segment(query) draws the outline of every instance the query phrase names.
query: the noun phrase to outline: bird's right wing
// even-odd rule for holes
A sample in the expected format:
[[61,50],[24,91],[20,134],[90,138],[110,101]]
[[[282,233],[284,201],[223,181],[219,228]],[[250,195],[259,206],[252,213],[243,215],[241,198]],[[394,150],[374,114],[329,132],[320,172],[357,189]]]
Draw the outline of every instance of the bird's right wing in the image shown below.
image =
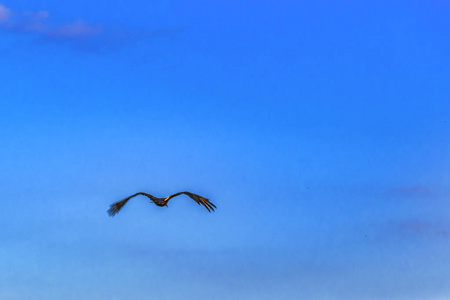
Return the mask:
[[206,198],[196,194],[189,192],[185,191],[183,192],[176,193],[174,194],[169,196],[164,200],[167,202],[172,198],[182,194],[184,194],[188,196],[196,202],[197,204],[202,205],[210,212],[215,210],[213,209],[217,207]]
[[110,207],[107,211],[110,216],[113,216],[118,213],[123,206],[132,198],[138,195],[144,195],[150,198],[153,196],[151,195],[146,193],[140,192],[135,194],[134,194],[124,199],[114,203],[110,205]]

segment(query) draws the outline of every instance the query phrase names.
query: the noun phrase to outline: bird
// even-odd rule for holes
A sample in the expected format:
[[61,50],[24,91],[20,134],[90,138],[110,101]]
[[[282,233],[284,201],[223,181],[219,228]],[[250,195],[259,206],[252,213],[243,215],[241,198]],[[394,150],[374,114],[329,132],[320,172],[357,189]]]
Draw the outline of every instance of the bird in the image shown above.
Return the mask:
[[184,194],[188,196],[196,202],[197,204],[202,205],[210,212],[217,208],[214,204],[209,201],[208,199],[196,194],[185,191],[183,192],[179,192],[171,195],[165,198],[159,198],[147,193],[139,192],[121,200],[114,203],[110,205],[110,207],[107,212],[109,216],[113,216],[117,214],[126,203],[132,198],[136,196],[141,195],[148,197],[150,200],[152,202],[158,206],[163,207],[165,206],[168,207],[167,202],[174,197]]

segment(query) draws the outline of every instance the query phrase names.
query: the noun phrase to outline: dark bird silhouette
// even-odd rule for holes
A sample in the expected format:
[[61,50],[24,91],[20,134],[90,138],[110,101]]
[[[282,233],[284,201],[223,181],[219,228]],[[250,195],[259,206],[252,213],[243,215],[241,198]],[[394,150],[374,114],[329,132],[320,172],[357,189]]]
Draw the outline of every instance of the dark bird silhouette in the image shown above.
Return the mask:
[[152,202],[158,206],[162,207],[167,206],[168,201],[174,197],[183,194],[187,195],[200,205],[200,204],[204,206],[209,212],[213,211],[216,206],[207,199],[207,198],[185,191],[183,192],[176,193],[165,198],[159,198],[147,193],[141,192],[132,195],[124,199],[117,202],[111,204],[109,210],[107,211],[110,216],[113,216],[118,213],[123,206],[132,198],[139,195],[143,195],[149,198]]

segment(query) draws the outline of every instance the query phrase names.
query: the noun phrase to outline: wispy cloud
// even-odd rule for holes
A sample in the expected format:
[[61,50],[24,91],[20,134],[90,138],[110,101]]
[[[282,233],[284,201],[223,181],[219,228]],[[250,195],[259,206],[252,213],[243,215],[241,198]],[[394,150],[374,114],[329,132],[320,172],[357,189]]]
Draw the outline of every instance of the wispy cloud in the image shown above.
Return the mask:
[[0,4],[0,29],[19,34],[27,34],[36,36],[41,41],[46,41],[64,43],[79,49],[95,52],[101,51],[105,49],[118,48],[131,42],[141,40],[171,35],[180,31],[178,29],[140,30],[134,30],[107,28],[99,24],[92,24],[81,19],[71,22],[60,24],[51,23],[50,13],[46,10],[36,11],[17,11]]
[[428,196],[432,195],[432,189],[430,186],[416,185],[413,185],[409,186],[402,186],[391,188],[387,190],[387,194],[391,195],[402,196],[411,197],[424,196]]
[[5,30],[13,32],[35,34],[44,38],[61,39],[80,39],[92,37],[98,35],[102,32],[101,26],[89,24],[81,20],[78,20],[74,22],[60,25],[54,25],[49,22],[49,12],[44,10],[40,11],[23,11],[25,12],[16,11],[1,4],[0,5],[0,27]]
[[5,7],[4,6],[0,4],[0,24],[4,24],[5,23],[9,21],[11,17],[11,13],[10,10]]
[[450,228],[446,227],[442,224],[434,223],[425,221],[417,220],[411,220],[401,223],[399,226],[400,231],[404,233],[413,233],[413,234],[426,236],[435,237],[450,238]]
[[51,31],[47,32],[47,36],[58,38],[71,39],[75,38],[95,36],[101,32],[101,28],[98,26],[95,27],[89,24],[88,24],[81,20],[75,22],[70,24],[64,25]]

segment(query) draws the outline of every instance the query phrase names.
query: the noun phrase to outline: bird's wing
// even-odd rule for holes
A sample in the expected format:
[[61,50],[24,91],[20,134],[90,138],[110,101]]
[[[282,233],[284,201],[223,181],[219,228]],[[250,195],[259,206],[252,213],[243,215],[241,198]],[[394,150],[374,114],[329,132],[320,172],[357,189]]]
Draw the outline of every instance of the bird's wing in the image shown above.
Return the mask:
[[196,194],[191,193],[186,191],[182,192],[176,193],[165,198],[166,203],[172,198],[182,194],[184,194],[190,197],[191,198],[199,204],[200,205],[201,204],[210,212],[215,210],[213,209],[217,207],[216,206],[208,200],[208,199]]
[[140,192],[135,194],[134,194],[124,199],[114,203],[110,205],[110,207],[107,211],[110,216],[113,216],[118,213],[123,206],[132,198],[138,195],[144,195],[150,198],[154,196],[151,195],[146,193]]

